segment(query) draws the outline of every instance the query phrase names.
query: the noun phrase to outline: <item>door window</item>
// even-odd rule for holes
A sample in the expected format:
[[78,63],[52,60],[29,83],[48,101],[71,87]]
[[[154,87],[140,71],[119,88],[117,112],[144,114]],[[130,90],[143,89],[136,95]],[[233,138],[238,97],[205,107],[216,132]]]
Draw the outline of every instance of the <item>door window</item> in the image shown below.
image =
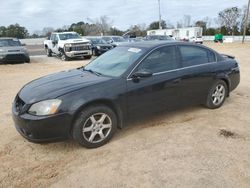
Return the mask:
[[177,53],[176,52],[176,47],[174,46],[169,46],[165,47],[162,47],[153,51],[147,58],[143,60],[143,62],[139,65],[138,70],[147,70],[152,72],[153,73],[167,71],[179,68],[178,57]]
[[181,54],[183,67],[185,67],[197,65],[203,64],[216,61],[215,60],[215,56],[213,52],[209,50],[198,47],[192,46],[179,46],[180,52]]

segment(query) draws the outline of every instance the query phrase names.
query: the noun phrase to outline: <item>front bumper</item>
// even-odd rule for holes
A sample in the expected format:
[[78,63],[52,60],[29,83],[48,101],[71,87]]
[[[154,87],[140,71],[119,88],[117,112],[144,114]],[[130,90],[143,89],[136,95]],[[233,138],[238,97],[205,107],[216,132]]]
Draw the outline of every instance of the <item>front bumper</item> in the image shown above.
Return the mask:
[[90,50],[85,50],[81,51],[75,51],[65,52],[66,55],[71,58],[78,57],[88,56],[92,55],[92,51]]
[[71,114],[66,113],[58,114],[50,116],[35,116],[25,113],[20,115],[15,111],[15,107],[13,105],[12,110],[12,117],[14,121],[17,130],[23,137],[32,142],[47,142],[61,140],[66,139],[70,137],[70,127],[72,118]]

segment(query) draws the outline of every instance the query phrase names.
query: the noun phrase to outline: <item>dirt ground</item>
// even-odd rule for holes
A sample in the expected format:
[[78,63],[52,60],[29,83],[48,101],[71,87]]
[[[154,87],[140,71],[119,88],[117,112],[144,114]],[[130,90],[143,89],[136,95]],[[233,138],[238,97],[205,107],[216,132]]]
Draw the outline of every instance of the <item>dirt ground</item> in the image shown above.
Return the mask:
[[71,141],[46,144],[33,144],[21,137],[15,129],[11,116],[11,106],[13,99],[20,88],[27,82],[44,75],[81,66],[88,62],[83,60],[78,61],[62,62],[57,58],[33,57],[30,64],[0,65],[0,72],[0,162],[0,187],[98,187],[188,187],[249,187],[250,183],[250,75],[250,43],[244,45],[240,44],[218,44],[208,43],[207,45],[220,52],[236,56],[241,68],[241,82],[239,86],[226,101],[222,108],[215,110],[211,110],[198,106],[163,114],[133,123],[124,129],[119,131],[107,145],[97,149],[86,149]]

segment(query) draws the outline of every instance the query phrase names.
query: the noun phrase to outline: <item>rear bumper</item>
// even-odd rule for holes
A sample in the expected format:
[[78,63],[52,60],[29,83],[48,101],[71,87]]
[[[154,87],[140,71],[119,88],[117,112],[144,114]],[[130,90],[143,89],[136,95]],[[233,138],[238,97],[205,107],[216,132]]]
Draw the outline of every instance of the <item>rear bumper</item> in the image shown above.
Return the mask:
[[44,142],[48,142],[66,139],[70,137],[70,128],[72,117],[70,114],[66,113],[58,114],[51,116],[42,116],[44,117],[34,116],[26,113],[21,115],[18,115],[13,106],[12,113],[12,117],[14,121],[17,130],[23,137],[32,142],[37,142],[35,143]]
[[27,61],[28,63],[29,59],[29,55],[24,53],[19,53],[15,54],[0,54],[0,62],[4,62],[8,63],[9,62],[25,62]]

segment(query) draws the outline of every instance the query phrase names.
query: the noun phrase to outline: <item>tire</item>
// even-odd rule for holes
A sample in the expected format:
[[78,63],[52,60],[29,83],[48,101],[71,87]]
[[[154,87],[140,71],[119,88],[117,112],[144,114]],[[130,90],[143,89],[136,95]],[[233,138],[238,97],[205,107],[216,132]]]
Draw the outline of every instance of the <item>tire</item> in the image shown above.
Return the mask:
[[112,110],[108,107],[104,105],[92,105],[82,110],[78,116],[77,117],[75,122],[73,126],[72,135],[74,140],[78,142],[81,145],[88,148],[96,148],[102,146],[108,142],[112,137],[116,131],[117,129],[117,117],[113,110]]
[[222,80],[217,80],[210,89],[208,93],[207,99],[206,100],[206,104],[205,104],[207,108],[214,109],[218,108],[222,106],[228,94],[228,87],[226,83]]
[[45,48],[46,54],[48,57],[52,57],[52,53],[51,49],[47,48]]
[[28,57],[25,61],[26,63],[30,63],[30,58]]
[[97,56],[96,50],[94,48],[92,51],[93,56]]
[[60,52],[60,54],[61,60],[64,61],[68,61],[69,59],[67,55],[65,54],[63,50]]
[[91,59],[92,55],[88,55],[90,56],[84,56],[85,59]]

